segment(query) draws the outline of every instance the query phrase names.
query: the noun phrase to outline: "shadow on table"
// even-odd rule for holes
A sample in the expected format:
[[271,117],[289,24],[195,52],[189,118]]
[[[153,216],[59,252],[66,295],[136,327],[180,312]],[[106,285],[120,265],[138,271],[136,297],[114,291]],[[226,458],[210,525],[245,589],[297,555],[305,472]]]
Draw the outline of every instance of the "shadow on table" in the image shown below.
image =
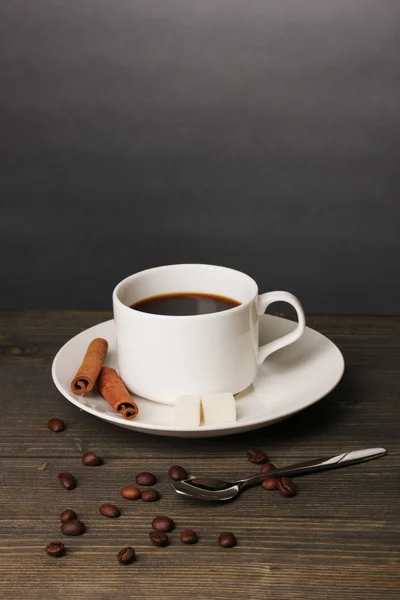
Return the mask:
[[[289,418],[272,425],[248,432],[219,437],[194,439],[153,436],[137,432],[132,437],[132,432],[122,429],[112,428],[113,437],[118,436],[120,442],[126,443],[134,447],[149,446],[153,445],[158,453],[164,449],[169,454],[174,450],[184,456],[196,454],[219,453],[227,449],[231,451],[236,448],[241,451],[250,447],[260,447],[266,449],[275,449],[292,447],[311,443],[317,448],[320,440],[322,452],[327,440],[332,440],[332,434],[339,438],[342,428],[349,417],[353,416],[361,399],[361,395],[355,374],[352,370],[347,370],[338,386],[328,395],[319,402]],[[108,435],[111,429],[104,423]]]
[[[252,431],[227,437],[214,438],[213,446],[218,442],[222,447],[228,438],[232,443],[237,441],[238,445],[242,443],[248,446],[266,446],[273,443],[274,447],[293,445],[306,441],[325,440],[330,433],[340,431],[342,426],[350,416],[354,414],[356,407],[360,402],[357,381],[353,372],[350,370],[345,372],[341,381],[333,391],[320,401],[292,416],[275,424]],[[207,445],[207,440],[190,440],[191,445],[195,444],[199,448]]]

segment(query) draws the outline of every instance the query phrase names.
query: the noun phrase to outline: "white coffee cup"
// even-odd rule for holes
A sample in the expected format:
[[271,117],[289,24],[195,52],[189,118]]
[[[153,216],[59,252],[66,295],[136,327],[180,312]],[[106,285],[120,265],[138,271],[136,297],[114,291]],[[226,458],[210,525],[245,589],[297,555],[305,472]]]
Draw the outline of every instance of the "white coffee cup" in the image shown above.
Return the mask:
[[[151,400],[173,405],[179,395],[230,392],[235,394],[247,388],[255,378],[258,366],[273,352],[296,341],[303,333],[305,326],[305,316],[299,300],[289,292],[275,291],[259,295],[256,282],[246,274],[226,267],[200,264],[179,264],[158,267],[139,272],[121,281],[113,291],[113,306],[117,337],[119,374],[131,392]],[[133,309],[131,305],[150,297],[158,295],[187,292],[201,293],[224,296],[239,301],[240,305],[221,312],[186,316],[175,316],[152,314]],[[292,305],[297,312],[298,324],[294,331],[272,342],[259,346],[259,318],[270,304],[281,300]]]

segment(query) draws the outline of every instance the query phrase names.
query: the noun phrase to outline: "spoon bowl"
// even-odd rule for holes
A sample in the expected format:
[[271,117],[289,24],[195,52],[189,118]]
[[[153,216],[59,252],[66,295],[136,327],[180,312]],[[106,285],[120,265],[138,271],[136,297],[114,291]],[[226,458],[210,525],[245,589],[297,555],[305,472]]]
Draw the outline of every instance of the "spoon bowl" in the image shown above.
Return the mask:
[[204,478],[193,478],[175,482],[174,481],[173,488],[178,494],[185,496],[208,501],[227,501],[236,497],[240,492],[240,486],[238,482],[229,482],[218,479]]

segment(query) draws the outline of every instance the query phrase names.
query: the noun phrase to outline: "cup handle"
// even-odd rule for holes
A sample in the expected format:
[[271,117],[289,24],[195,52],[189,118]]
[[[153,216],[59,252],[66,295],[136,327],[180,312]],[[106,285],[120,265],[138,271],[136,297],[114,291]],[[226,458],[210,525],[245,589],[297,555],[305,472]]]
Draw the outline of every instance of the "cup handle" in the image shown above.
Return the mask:
[[263,315],[269,305],[275,302],[280,301],[286,302],[293,306],[297,313],[298,323],[296,328],[291,332],[271,342],[265,344],[259,347],[257,360],[258,364],[262,364],[268,355],[294,342],[300,338],[304,331],[305,327],[305,317],[303,309],[298,299],[291,293],[283,291],[274,291],[263,294],[258,297],[257,309],[258,315]]

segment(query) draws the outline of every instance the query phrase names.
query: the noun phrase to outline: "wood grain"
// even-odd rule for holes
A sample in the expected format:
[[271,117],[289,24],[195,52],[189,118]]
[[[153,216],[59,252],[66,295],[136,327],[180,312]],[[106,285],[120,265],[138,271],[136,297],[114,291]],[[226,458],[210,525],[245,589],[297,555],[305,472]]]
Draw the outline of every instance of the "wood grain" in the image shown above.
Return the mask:
[[[0,598],[66,598],[112,599],[131,595],[152,600],[156,597],[214,599],[237,597],[287,599],[398,599],[400,586],[400,441],[400,317],[309,316],[308,324],[328,336],[340,347],[346,359],[346,371],[343,380],[327,398],[286,421],[253,432],[210,439],[191,440],[156,437],[120,429],[76,409],[59,394],[51,381],[50,364],[57,350],[73,335],[112,316],[108,313],[32,311],[0,313],[0,471],[1,475],[0,496]],[[222,505],[200,504],[175,496],[166,473],[172,464],[183,464],[188,471],[230,478],[258,472],[258,467],[247,462],[245,454],[249,446],[265,448],[274,464],[283,465],[340,451],[373,446],[384,446],[389,450],[385,458],[343,469],[296,479],[299,495],[289,499],[257,487],[246,491],[237,501]],[[123,500],[118,491],[126,484],[133,483],[135,474],[144,469],[156,473],[161,499],[155,504]],[[153,516],[167,513],[178,525],[167,548],[154,548],[147,537]],[[66,508],[73,508],[87,525],[87,532],[81,538],[66,538],[60,534],[59,513]],[[134,545],[138,556],[137,562],[125,567],[116,562],[116,552],[125,545]],[[64,539],[68,554],[60,559],[49,558],[43,550],[47,542]],[[239,542],[235,549],[220,549],[215,542],[219,531],[233,530]],[[102,468],[83,467],[80,457],[86,450],[93,450],[106,459]],[[188,548],[179,542],[179,530],[191,526],[199,532],[200,542]],[[121,517],[112,521],[99,515],[98,508],[104,502],[116,503],[121,509]],[[71,471],[79,481],[76,489],[70,492],[61,487],[56,475],[61,471]],[[55,415],[64,419],[68,426],[65,432],[56,434],[46,429],[47,420]]]

